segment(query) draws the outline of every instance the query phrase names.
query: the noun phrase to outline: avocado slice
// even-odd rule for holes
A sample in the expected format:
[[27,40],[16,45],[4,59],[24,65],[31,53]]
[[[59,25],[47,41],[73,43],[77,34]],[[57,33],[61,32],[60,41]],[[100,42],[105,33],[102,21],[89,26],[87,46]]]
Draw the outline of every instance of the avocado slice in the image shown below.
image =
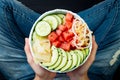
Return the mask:
[[75,68],[78,62],[78,58],[77,54],[74,53],[74,51],[70,51],[70,53],[72,57],[72,62],[73,60],[72,66],[68,69],[70,70],[74,68],[74,66]]
[[62,56],[61,52],[58,51],[60,50],[57,50],[59,55],[58,58],[57,62],[53,65],[48,67],[49,70],[52,70],[59,66],[62,60]]
[[58,49],[60,53],[61,51],[62,56],[62,60],[59,66],[56,68],[55,69],[57,72],[59,70],[60,72],[60,68],[61,69],[66,65],[68,58],[66,52],[62,49],[58,48],[60,49]]
[[69,52],[66,52],[67,56],[68,54],[68,59],[66,65],[59,71],[63,72],[69,69],[72,65],[73,61],[72,62],[72,57]]

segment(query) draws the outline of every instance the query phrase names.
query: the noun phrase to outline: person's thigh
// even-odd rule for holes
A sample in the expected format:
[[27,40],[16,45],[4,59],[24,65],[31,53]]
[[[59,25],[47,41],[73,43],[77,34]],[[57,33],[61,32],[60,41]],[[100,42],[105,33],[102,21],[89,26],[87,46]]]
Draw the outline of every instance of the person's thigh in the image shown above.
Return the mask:
[[29,33],[32,26],[35,21],[39,16],[40,15],[31,10],[27,8],[20,3],[15,0],[0,0],[0,69],[1,73],[5,76],[6,79],[11,80],[29,80],[33,79],[34,75],[34,73],[33,71],[27,62],[26,56],[24,50],[24,38],[29,36]]
[[[102,39],[105,35],[106,33],[107,35],[107,33],[111,28],[111,26],[109,26],[111,23],[113,17],[112,16],[110,21],[106,20],[107,18],[106,17],[109,13],[109,12],[115,1],[116,0],[106,0],[104,1],[103,1],[86,10],[82,11],[81,11],[77,14],[80,15],[85,21],[88,25],[91,30],[92,30],[94,35],[95,35],[98,46],[99,45]],[[104,24],[105,24],[104,26],[100,26]]]
[[120,50],[120,19],[120,0],[106,0],[99,4],[99,7],[98,5],[94,6],[94,10],[87,10],[80,13],[78,14],[81,14],[88,24],[91,30],[93,31],[96,38],[97,44],[98,42],[98,47],[99,47],[97,52],[95,61],[94,62],[89,70],[89,74],[90,80],[112,80],[113,75],[118,66],[119,66],[120,62],[120,56],[119,58]]

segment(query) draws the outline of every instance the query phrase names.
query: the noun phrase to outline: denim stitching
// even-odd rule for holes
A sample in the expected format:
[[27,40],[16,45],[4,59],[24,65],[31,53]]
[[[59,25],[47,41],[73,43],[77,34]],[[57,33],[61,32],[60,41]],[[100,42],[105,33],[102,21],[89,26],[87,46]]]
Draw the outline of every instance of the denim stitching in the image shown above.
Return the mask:
[[101,45],[102,41],[103,41],[110,30],[113,25],[114,25],[116,18],[118,14],[118,8],[117,10],[118,5],[116,4],[117,5],[116,8],[116,12],[113,19],[112,24],[111,22],[109,29],[105,32],[107,33],[103,35],[105,36],[101,38],[103,39],[100,40],[101,43],[98,45],[101,46],[102,44]]
[[15,35],[11,28],[10,29],[9,20],[8,22],[6,12],[7,6],[4,6],[3,11],[4,9],[5,14],[4,18],[5,18],[7,24],[11,33],[13,33],[11,34],[15,36],[13,37],[17,40]]
[[7,19],[6,10],[8,8],[7,5],[4,5],[5,4],[3,0],[2,3],[4,3],[3,6],[1,6],[1,7],[5,13],[4,18],[5,19],[10,31],[14,38],[16,39],[16,37],[13,32],[11,28],[10,27],[9,23]]
[[8,26],[9,30],[11,33],[13,38],[17,41],[19,42],[17,43],[21,46],[23,46],[23,44],[18,41],[17,38],[17,37],[11,28],[9,24],[9,22],[7,18],[6,11],[6,9],[10,10],[11,9],[7,8],[7,6],[3,6],[5,7],[3,8],[5,13],[5,16],[4,17]]
[[[24,16],[26,20],[32,23],[35,22],[33,19],[27,16],[23,13],[19,12],[20,11],[15,8],[13,8],[13,12],[14,12],[21,16]],[[32,10],[28,8],[27,9],[25,5],[19,5],[25,8],[23,9],[34,11]],[[18,3],[23,4],[21,2],[17,2],[16,0],[17,5]]]
[[22,16],[24,16],[24,18],[28,21],[32,23],[35,21],[30,18],[25,16],[26,15],[21,13],[17,10],[15,9],[13,9],[13,13],[14,12],[19,15]]
[[[12,7],[12,3],[10,1],[8,2],[9,1],[4,1],[8,3],[7,4],[7,5],[5,5],[3,6],[5,7],[12,11],[13,11],[14,14],[14,11],[20,15],[23,16],[21,15],[25,15],[23,14],[16,9]],[[26,18],[32,22],[33,22],[35,21],[30,18],[25,16],[25,18]],[[16,4],[20,3],[21,5],[21,2],[15,0],[13,0],[13,3],[15,1],[15,3],[18,3]],[[3,0],[4,5],[5,4],[5,3],[4,2]],[[8,5],[8,7],[6,6]],[[9,3],[10,2],[10,5]],[[23,6],[24,6],[24,5],[23,4]],[[26,8],[25,7],[25,9],[26,9]],[[29,8],[28,7],[28,9],[29,9]]]
[[[0,6],[3,10],[5,12],[4,19],[6,20],[7,24],[10,29],[10,31],[14,36],[15,38],[15,36],[11,29],[7,19],[6,10],[7,6],[3,4],[3,6]],[[1,3],[5,3],[3,2],[5,1],[1,2]]]

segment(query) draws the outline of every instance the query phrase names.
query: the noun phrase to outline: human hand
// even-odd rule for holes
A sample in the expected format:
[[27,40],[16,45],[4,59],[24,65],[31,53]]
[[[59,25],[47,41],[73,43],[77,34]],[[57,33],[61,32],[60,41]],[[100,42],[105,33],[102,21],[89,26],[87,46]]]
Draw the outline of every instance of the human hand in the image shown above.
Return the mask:
[[35,64],[32,56],[30,51],[29,42],[28,38],[25,38],[25,45],[24,49],[27,57],[27,60],[30,65],[34,71],[36,75],[34,79],[35,80],[53,80],[53,79],[56,75],[56,73],[50,72],[44,69],[37,64]]
[[95,40],[95,38],[93,35],[92,42],[92,50],[90,55],[87,61],[80,67],[73,71],[67,73],[67,74],[70,78],[72,80],[89,80],[88,76],[87,75],[88,70],[89,68],[92,64],[95,59],[95,57],[98,46]]

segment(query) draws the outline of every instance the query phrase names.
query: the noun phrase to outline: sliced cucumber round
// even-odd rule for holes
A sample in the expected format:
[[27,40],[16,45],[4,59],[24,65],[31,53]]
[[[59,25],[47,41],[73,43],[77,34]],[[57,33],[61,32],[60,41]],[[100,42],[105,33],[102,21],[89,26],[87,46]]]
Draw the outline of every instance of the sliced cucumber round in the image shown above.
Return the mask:
[[55,15],[53,15],[57,20],[58,21],[58,25],[62,24],[62,20],[59,16]]
[[56,14],[62,19],[66,16],[64,14]]
[[63,14],[57,14],[57,16],[58,16],[61,18],[62,22],[63,25],[65,22],[65,15]]
[[51,27],[48,22],[44,21],[39,21],[41,22],[38,22],[35,29],[36,33],[40,36],[47,36],[51,31]]
[[51,25],[52,30],[55,30],[56,29],[58,25],[58,21],[57,20],[54,16],[50,15],[47,16],[42,19],[47,22]]

